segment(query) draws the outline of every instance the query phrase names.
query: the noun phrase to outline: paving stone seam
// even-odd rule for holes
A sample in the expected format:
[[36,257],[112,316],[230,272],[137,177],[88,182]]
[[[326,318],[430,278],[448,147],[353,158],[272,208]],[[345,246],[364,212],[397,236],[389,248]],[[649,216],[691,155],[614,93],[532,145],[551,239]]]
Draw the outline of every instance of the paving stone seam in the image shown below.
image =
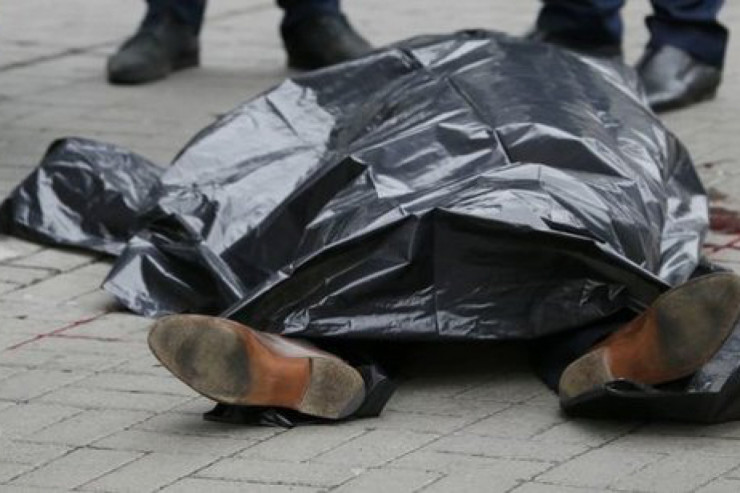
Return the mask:
[[[268,440],[283,433],[287,433],[291,429],[285,429],[279,433],[260,439],[255,439],[253,443],[228,455],[218,457],[204,465],[160,487],[158,491],[166,488],[175,484],[183,479],[191,477],[196,478],[199,473],[221,461],[226,459],[237,458],[237,456],[250,448]],[[232,479],[225,479],[224,481],[239,483],[242,481],[236,481]],[[158,414],[164,414],[163,412]]]
[[[392,463],[433,444],[446,437],[459,432],[465,428],[496,415],[529,399],[528,398],[516,403],[512,403],[497,411],[487,414],[457,427],[446,433],[437,435],[437,437],[421,445],[406,452],[374,466],[367,467],[363,467],[364,472],[374,469],[379,469]],[[351,438],[343,442],[343,444],[349,443],[362,437],[379,428],[368,428],[365,433]],[[310,460],[321,464],[320,457],[340,447],[341,444],[321,453]],[[345,481],[331,488],[329,491],[336,489],[346,484],[356,478],[350,478]],[[442,472],[443,476],[435,481],[436,482],[448,476]],[[421,491],[429,487],[432,483],[422,487]],[[440,473],[439,471],[432,472]],[[432,433],[426,433],[431,435]]]
[[[602,449],[614,442],[626,436],[634,433],[647,426],[647,421],[642,423],[639,423],[632,427],[610,438],[599,444],[592,446],[586,445],[587,448],[583,452],[577,453],[567,459],[554,464],[553,466],[542,471],[534,475],[530,480],[535,481],[540,477],[559,466],[567,463],[596,450]],[[655,453],[658,455],[667,455],[669,454]]]
[[[79,450],[87,449],[92,450],[96,450],[95,448],[85,445],[81,446],[71,446],[70,450],[54,458],[32,467],[32,468],[21,473],[0,484],[4,484],[8,485],[24,476],[32,473],[58,460],[62,459],[67,456]],[[29,442],[32,443],[38,443],[36,442]]]

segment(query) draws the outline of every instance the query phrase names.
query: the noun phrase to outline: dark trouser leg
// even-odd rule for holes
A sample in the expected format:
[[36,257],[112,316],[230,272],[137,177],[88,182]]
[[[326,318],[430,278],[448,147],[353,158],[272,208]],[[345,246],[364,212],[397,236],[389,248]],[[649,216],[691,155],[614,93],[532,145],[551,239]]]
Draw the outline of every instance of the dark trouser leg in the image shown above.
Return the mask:
[[329,14],[340,15],[340,9],[339,0],[277,0],[277,5],[285,11],[281,26],[282,29],[289,28],[304,19],[319,14]]
[[277,0],[278,6],[283,9],[285,14],[281,26],[281,34],[288,57],[288,65],[292,68],[303,70],[311,70],[325,67],[361,57],[373,49],[371,45],[357,33],[340,10],[339,0]]
[[584,45],[595,48],[600,46],[620,44],[622,39],[623,27],[620,15],[620,10],[624,4],[624,0],[543,0],[543,5],[537,20],[537,30],[551,34],[558,38],[577,45]]
[[646,22],[651,33],[651,44],[656,46],[670,45],[683,50],[702,62],[721,68],[723,64],[728,38],[728,30],[717,21],[718,12],[723,4],[723,0],[652,0],[655,15],[649,16]]
[[148,6],[148,10],[143,23],[144,26],[160,24],[163,18],[168,15],[172,15],[181,23],[191,27],[194,34],[198,35],[202,26],[206,5],[206,0],[147,0]]
[[535,371],[544,383],[554,391],[558,393],[558,384],[566,367],[589,351],[600,341],[634,318],[635,314],[626,310],[612,316],[607,319],[588,326],[565,332],[552,335],[533,341],[530,345],[532,363]]

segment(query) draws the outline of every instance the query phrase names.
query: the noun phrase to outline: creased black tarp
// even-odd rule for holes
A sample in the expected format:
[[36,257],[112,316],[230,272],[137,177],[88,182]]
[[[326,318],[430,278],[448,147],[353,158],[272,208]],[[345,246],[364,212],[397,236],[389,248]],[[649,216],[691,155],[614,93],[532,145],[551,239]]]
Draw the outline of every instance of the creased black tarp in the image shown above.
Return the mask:
[[[144,159],[108,145],[77,139],[56,142],[36,172],[13,193],[1,210],[5,230],[39,239],[121,254],[103,286],[133,311],[151,316],[174,312],[224,313],[261,329],[300,337],[354,339],[532,339],[596,323],[626,308],[639,310],[669,286],[681,283],[694,273],[707,224],[707,200],[687,151],[646,106],[633,72],[621,64],[578,57],[553,47],[480,31],[411,39],[357,61],[294,78],[244,104],[197,134],[162,175]],[[727,361],[720,372],[722,379],[735,372],[736,362]]]

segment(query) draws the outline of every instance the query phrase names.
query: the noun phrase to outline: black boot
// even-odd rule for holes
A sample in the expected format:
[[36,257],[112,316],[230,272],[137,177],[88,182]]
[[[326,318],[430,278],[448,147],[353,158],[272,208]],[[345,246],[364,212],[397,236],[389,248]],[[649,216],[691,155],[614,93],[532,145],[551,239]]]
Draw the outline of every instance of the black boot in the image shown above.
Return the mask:
[[564,38],[555,34],[535,28],[525,34],[524,38],[534,41],[549,43],[588,56],[621,60],[623,56],[622,48],[620,44],[605,44],[595,45],[587,43]]
[[648,47],[636,67],[638,73],[646,91],[650,106],[657,112],[683,107],[704,100],[713,98],[720,84],[722,76],[721,69],[697,60],[687,53],[673,46],[666,45],[658,47]]
[[154,23],[146,23],[109,58],[107,67],[109,83],[118,84],[140,84],[164,78],[174,71],[199,65],[199,40],[191,27],[181,23],[170,16],[166,16]]
[[321,68],[353,59],[364,55],[372,50],[372,46],[356,32],[343,15],[327,14],[322,14],[307,18],[286,28],[280,29],[286,51],[288,55],[288,65],[292,68],[306,70]]

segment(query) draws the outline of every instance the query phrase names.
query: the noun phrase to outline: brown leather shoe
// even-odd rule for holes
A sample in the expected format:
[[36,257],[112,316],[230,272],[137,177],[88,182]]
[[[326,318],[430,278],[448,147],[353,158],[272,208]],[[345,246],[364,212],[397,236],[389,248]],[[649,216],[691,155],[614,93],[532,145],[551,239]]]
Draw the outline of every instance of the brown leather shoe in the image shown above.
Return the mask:
[[172,315],[158,320],[151,328],[148,340],[150,349],[163,365],[177,377],[199,393],[221,403],[252,406],[273,406],[287,408],[318,417],[337,419],[350,415],[362,404],[365,395],[364,382],[358,371],[334,355],[322,351],[308,344],[273,334],[260,332],[226,319],[196,315]]
[[669,382],[690,375],[696,371],[714,355],[731,332],[740,315],[740,277],[727,273],[718,273],[695,279],[664,293],[642,314],[607,338],[586,354],[568,366],[561,377],[559,387],[560,401],[566,401],[598,388],[609,382],[621,379],[651,385]]

